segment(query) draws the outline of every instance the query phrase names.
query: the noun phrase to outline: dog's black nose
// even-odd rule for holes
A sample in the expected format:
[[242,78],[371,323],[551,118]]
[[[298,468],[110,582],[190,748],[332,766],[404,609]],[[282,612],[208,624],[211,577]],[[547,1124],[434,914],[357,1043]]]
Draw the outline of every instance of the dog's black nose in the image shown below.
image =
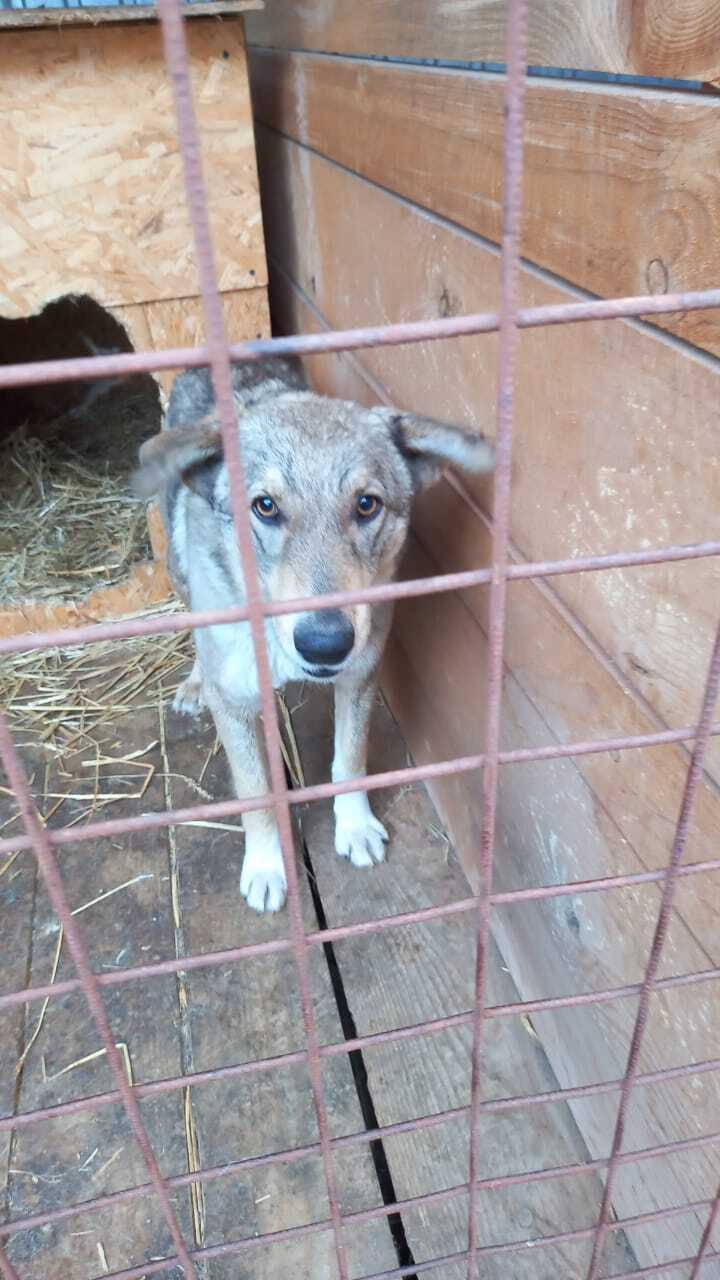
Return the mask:
[[352,649],[355,638],[354,628],[348,618],[340,610],[326,610],[304,615],[295,626],[293,636],[296,649],[305,662],[313,666],[334,667],[342,663]]

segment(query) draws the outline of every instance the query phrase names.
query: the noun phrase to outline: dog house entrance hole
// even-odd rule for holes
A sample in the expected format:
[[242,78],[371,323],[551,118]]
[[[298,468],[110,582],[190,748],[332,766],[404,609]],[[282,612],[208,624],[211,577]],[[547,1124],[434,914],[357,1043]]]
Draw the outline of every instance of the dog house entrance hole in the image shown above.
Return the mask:
[[[98,589],[123,580],[132,564],[150,557],[149,539],[144,507],[129,493],[128,480],[142,442],[161,428],[160,388],[149,373],[127,378],[93,382],[75,382],[0,391],[0,606],[82,599]],[[122,324],[90,296],[64,296],[27,319],[0,318],[0,364],[133,351],[133,346]]]

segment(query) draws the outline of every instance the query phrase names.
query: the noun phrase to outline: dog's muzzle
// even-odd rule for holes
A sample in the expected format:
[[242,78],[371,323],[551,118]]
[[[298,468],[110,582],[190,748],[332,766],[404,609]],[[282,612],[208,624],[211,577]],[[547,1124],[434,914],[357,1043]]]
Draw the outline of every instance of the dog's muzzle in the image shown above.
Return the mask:
[[328,678],[334,675],[350,654],[355,641],[355,633],[352,623],[341,611],[331,609],[303,615],[294,627],[293,637],[296,650],[306,666],[309,674],[319,678]]

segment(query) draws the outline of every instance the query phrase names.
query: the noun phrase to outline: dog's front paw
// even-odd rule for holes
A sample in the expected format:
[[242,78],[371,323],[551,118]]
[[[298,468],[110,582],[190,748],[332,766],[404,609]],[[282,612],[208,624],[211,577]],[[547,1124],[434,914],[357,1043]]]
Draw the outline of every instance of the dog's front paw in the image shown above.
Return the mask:
[[195,716],[200,715],[207,705],[203,693],[202,679],[194,669],[190,676],[180,684],[175,694],[172,705],[175,712],[186,715]]
[[287,885],[281,849],[278,842],[277,848],[265,845],[250,847],[246,849],[241,872],[240,890],[249,907],[260,914],[279,911],[285,903]]
[[348,858],[355,867],[367,867],[383,861],[385,856],[384,844],[389,838],[385,826],[373,815],[366,793],[356,792],[335,797],[334,805],[335,819],[335,851],[342,857]]

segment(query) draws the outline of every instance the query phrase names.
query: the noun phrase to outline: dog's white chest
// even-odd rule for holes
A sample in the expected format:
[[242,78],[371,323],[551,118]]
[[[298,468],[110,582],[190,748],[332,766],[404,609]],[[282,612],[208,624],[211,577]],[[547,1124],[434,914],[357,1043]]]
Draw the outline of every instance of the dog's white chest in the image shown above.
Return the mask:
[[[196,633],[196,642],[202,665],[206,671],[211,672],[213,681],[231,702],[257,702],[259,698],[259,683],[253,643],[249,624],[242,623],[221,627],[210,627]],[[294,661],[281,647],[277,639],[272,622],[268,621],[265,628],[267,651],[273,688],[279,689],[291,681],[300,680],[304,677],[299,661]]]

